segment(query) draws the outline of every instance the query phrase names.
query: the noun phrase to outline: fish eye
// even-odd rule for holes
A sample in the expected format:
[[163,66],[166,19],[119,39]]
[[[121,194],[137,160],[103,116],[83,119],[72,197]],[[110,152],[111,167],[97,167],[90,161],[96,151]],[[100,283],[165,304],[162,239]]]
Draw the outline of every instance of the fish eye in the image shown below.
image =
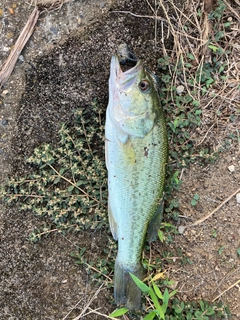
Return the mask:
[[147,92],[149,90],[150,86],[149,82],[148,81],[144,79],[144,80],[141,81],[138,86],[141,91],[143,92]]

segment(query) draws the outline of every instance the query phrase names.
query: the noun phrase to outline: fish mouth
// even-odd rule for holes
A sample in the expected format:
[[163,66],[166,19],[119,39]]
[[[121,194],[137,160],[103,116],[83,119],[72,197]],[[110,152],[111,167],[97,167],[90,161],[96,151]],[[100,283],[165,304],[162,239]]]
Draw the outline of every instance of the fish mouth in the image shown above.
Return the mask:
[[123,72],[120,65],[119,58],[117,55],[113,55],[111,60],[110,75],[110,82],[113,86],[117,86],[120,89],[124,91],[130,91],[134,84],[136,83],[137,77],[139,73],[143,68],[141,60],[138,60],[135,66],[130,69],[126,70],[128,71]]

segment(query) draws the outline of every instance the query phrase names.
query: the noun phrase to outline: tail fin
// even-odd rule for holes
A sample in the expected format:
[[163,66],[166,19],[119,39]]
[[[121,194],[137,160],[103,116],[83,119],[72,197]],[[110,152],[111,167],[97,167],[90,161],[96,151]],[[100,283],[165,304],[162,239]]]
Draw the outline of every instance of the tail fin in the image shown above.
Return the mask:
[[133,268],[126,268],[119,262],[117,257],[115,264],[114,285],[114,295],[115,301],[117,305],[124,305],[130,310],[139,310],[141,305],[141,291],[139,287],[135,283],[132,279],[129,273],[130,272],[141,280],[142,280],[143,276],[143,268],[140,262]]

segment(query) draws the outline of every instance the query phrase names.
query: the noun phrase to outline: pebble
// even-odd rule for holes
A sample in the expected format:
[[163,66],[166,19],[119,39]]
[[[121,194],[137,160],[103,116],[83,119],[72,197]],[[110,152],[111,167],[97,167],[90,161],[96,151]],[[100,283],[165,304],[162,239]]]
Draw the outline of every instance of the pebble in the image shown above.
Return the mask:
[[52,27],[51,25],[50,30],[54,35],[57,35],[58,33],[57,27],[56,29],[53,25]]
[[9,22],[7,18],[5,18],[4,17],[3,22],[5,25],[6,26],[10,25],[9,24]]
[[180,86],[177,86],[176,90],[177,94],[181,94],[184,90],[186,88],[182,85],[178,85]]
[[229,85],[230,88],[237,87],[238,85],[238,83],[236,82],[230,82]]
[[4,126],[8,125],[8,120],[4,119],[1,121],[2,126],[3,125]]
[[235,171],[235,166],[234,165],[230,165],[228,168],[228,169],[231,173]]
[[179,226],[178,229],[179,233],[182,234],[184,233],[186,227],[184,226]]
[[236,198],[238,204],[240,204],[240,193],[237,193]]
[[6,95],[10,92],[8,90],[3,90],[2,95]]
[[24,56],[22,55],[20,55],[18,59],[19,59],[20,62],[25,62]]
[[101,1],[99,5],[100,7],[101,10],[105,5],[105,1]]

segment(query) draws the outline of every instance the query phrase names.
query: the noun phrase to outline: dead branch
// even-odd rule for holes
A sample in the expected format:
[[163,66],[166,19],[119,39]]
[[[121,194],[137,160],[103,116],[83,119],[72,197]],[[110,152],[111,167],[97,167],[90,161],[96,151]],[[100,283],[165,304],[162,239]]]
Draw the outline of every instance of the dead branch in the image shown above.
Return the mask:
[[238,193],[240,192],[240,188],[239,188],[235,191],[216,208],[206,216],[201,219],[198,220],[192,224],[188,226],[185,227],[190,227],[195,226],[200,224],[204,221],[210,217],[215,213],[225,204],[233,197]]
[[96,298],[101,290],[103,286],[103,284],[101,284],[101,285],[90,299],[89,301],[84,308],[80,315],[79,315],[72,320],[79,320],[85,313],[86,315],[86,312],[90,306],[91,304]]
[[237,281],[228,288],[222,292],[215,298],[211,301],[213,302],[219,298],[225,293],[235,286],[240,282],[240,279]]
[[12,72],[22,50],[32,34],[40,13],[39,8],[35,7],[26,24],[22,31],[13,48],[8,58],[4,64],[1,71],[0,72],[0,88],[7,82]]

